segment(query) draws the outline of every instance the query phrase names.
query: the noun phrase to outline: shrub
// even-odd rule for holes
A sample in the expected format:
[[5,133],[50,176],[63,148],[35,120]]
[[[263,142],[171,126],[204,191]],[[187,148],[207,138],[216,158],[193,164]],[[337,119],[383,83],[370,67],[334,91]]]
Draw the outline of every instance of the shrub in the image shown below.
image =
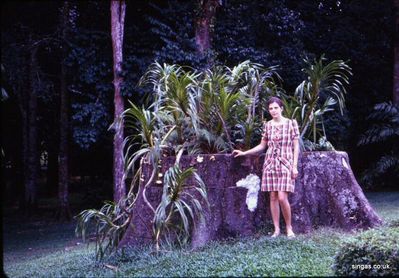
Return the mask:
[[394,228],[384,229],[370,230],[348,240],[344,244],[335,257],[335,262],[333,266],[333,269],[336,275],[353,276],[399,276],[399,228],[395,227]]

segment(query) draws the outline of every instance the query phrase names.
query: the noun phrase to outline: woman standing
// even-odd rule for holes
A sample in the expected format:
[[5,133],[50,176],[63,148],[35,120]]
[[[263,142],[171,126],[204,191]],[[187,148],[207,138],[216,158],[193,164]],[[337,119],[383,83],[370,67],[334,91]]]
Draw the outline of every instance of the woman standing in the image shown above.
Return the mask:
[[270,192],[270,207],[275,231],[271,237],[276,237],[280,235],[280,227],[279,223],[280,211],[280,206],[286,225],[286,233],[289,238],[295,237],[292,227],[291,220],[291,208],[288,199],[288,192],[294,193],[295,180],[298,175],[297,162],[298,162],[299,144],[298,142],[299,134],[298,126],[296,120],[291,120],[282,116],[283,106],[282,100],[276,97],[271,97],[267,103],[269,112],[273,119],[264,124],[263,129],[262,140],[259,145],[247,151],[233,150],[232,154],[236,157],[259,153],[263,151],[267,148],[263,169],[261,190]]

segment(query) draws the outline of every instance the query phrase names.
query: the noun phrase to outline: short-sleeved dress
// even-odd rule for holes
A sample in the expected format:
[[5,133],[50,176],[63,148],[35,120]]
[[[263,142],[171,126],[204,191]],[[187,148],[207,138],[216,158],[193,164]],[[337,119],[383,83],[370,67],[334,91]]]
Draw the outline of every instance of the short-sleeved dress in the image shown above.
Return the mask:
[[294,156],[293,153],[293,140],[299,138],[299,132],[296,120],[287,120],[286,122],[276,125],[272,125],[270,120],[264,124],[263,129],[262,140],[267,143],[267,148],[262,174],[262,180],[261,191],[281,191],[294,192],[295,188],[295,181],[292,177],[292,168]]

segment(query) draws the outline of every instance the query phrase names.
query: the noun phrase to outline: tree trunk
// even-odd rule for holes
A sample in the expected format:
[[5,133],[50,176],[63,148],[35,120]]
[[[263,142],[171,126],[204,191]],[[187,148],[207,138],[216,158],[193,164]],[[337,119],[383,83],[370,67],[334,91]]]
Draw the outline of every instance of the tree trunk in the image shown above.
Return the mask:
[[19,186],[19,211],[24,212],[27,206],[25,198],[25,189],[27,188],[28,180],[28,158],[29,154],[28,139],[29,129],[28,114],[27,112],[28,110],[29,94],[28,97],[24,97],[20,91],[18,95],[19,99],[19,105],[21,113],[21,119],[22,123],[21,132],[22,141],[21,160],[21,174]]
[[21,212],[25,212],[25,190],[27,184],[28,176],[28,134],[29,128],[28,117],[28,113],[29,93],[30,89],[29,80],[30,76],[29,71],[29,63],[30,55],[22,57],[26,59],[26,67],[20,68],[21,72],[21,79],[13,84],[13,90],[17,99],[18,108],[20,113],[21,127],[19,135],[20,141],[18,151],[16,152],[17,169],[18,176],[16,178],[17,192],[17,196],[15,196],[18,200],[18,208]]
[[198,4],[200,5],[199,10],[199,15],[196,20],[196,24],[195,39],[198,51],[200,55],[204,55],[210,49],[211,45],[211,39],[212,31],[216,13],[216,9],[220,6],[219,0],[203,0]]
[[28,93],[28,126],[27,159],[27,178],[25,186],[25,199],[26,211],[29,213],[33,212],[37,207],[37,185],[39,166],[38,136],[37,127],[37,93],[36,91],[38,66],[37,61],[37,47],[35,47],[31,50],[30,57],[30,81],[29,79],[30,87]]
[[47,148],[48,154],[48,162],[46,183],[46,192],[49,197],[55,196],[57,194],[58,190],[57,186],[59,182],[58,175],[59,168],[58,167],[58,150],[59,142],[58,138],[52,136],[47,140],[49,140]]
[[117,202],[126,195],[125,183],[123,179],[124,167],[123,152],[124,130],[124,126],[122,118],[122,114],[124,110],[124,102],[121,93],[121,87],[123,80],[122,76],[123,48],[124,22],[125,18],[126,4],[124,0],[117,0],[113,1],[111,0],[111,29],[113,53],[113,68],[114,78],[113,82],[114,86],[114,121],[113,126],[115,134],[114,135],[113,174],[114,182],[114,188],[113,192],[114,196],[114,201]]
[[[60,134],[59,149],[58,184],[58,190],[59,206],[57,214],[58,220],[71,220],[71,214],[69,204],[69,164],[68,142],[69,132],[69,97],[67,87],[67,68],[63,60],[61,61],[60,91]],[[65,0],[61,11],[61,25],[62,31],[61,37],[64,42],[67,39],[68,33],[68,27],[70,16],[70,5],[68,1]],[[65,44],[61,56],[64,60],[66,56]]]
[[71,220],[71,214],[69,206],[69,192],[68,190],[69,184],[68,149],[69,121],[68,117],[69,103],[69,96],[68,96],[66,80],[67,76],[67,70],[65,65],[61,65],[61,75],[60,98],[60,137],[58,167],[58,189],[59,207],[57,217],[60,220]]
[[[348,231],[359,229],[366,229],[381,224],[381,220],[369,204],[355,178],[350,167],[347,154],[343,152],[304,152],[299,161],[299,176],[296,184],[295,193],[289,195],[292,211],[292,222],[295,233],[307,233],[318,227],[327,226],[342,229]],[[182,168],[194,167],[202,178],[207,188],[210,209],[206,209],[206,205],[202,202],[205,213],[206,222],[202,223],[197,220],[191,232],[193,247],[200,247],[210,241],[232,237],[252,235],[267,228],[271,233],[273,229],[269,206],[269,194],[258,191],[257,207],[252,213],[248,208],[246,202],[247,189],[235,186],[237,182],[252,173],[261,178],[264,157],[254,157],[234,158],[229,155],[222,155],[202,155],[203,161],[197,160],[197,156],[182,156],[180,162]],[[153,242],[153,233],[151,223],[153,214],[143,200],[141,195],[142,187],[133,209],[132,221],[120,245],[133,245]],[[162,185],[153,183],[147,192],[147,198],[154,207],[158,207],[162,194]],[[175,157],[163,158],[161,173],[165,173],[168,168],[174,164]],[[144,183],[148,180],[151,170],[149,164],[143,164]],[[189,188],[189,192],[201,200],[195,190]]]
[[399,0],[394,0],[394,4],[396,12],[395,36],[394,41],[394,70],[393,75],[394,73],[393,88],[393,103],[399,105]]

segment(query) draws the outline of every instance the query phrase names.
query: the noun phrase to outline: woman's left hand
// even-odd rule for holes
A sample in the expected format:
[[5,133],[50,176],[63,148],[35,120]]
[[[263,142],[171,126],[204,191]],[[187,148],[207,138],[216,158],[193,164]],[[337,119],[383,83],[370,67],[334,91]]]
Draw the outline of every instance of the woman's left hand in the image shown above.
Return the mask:
[[292,178],[295,179],[296,179],[298,175],[298,171],[297,167],[293,167],[292,172]]

